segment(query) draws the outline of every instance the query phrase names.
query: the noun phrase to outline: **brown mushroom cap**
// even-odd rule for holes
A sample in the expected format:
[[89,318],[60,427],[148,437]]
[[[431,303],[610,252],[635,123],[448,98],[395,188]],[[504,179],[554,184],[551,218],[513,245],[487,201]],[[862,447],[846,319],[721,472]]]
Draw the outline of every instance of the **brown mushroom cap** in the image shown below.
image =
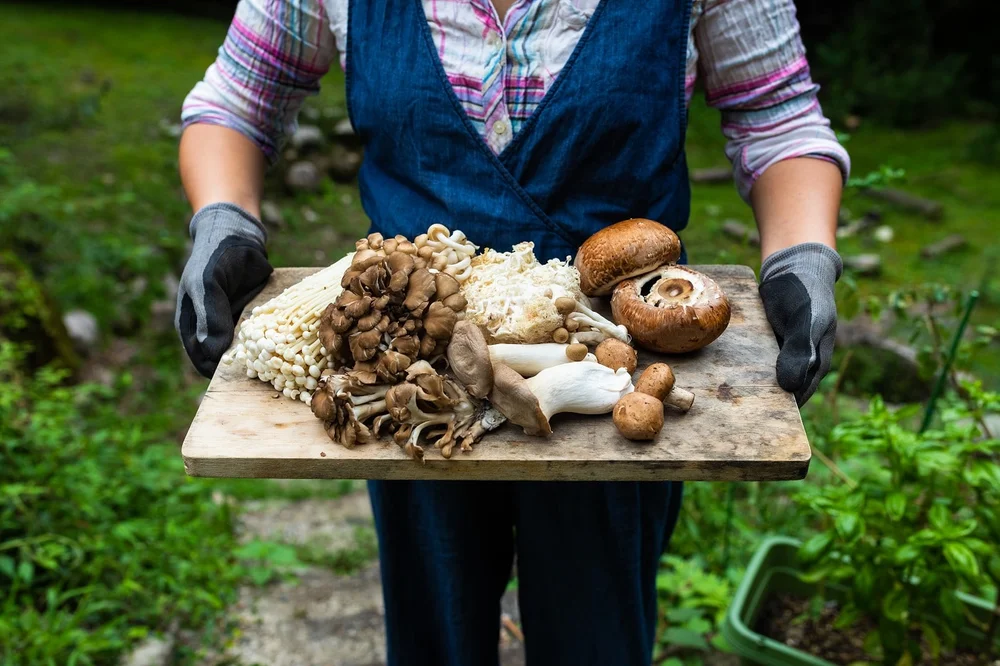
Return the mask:
[[635,386],[635,391],[652,396],[658,400],[663,401],[673,388],[675,383],[675,378],[670,366],[664,363],[654,363],[647,367],[640,376]]
[[581,289],[588,296],[610,295],[615,285],[626,279],[647,273],[662,265],[676,262],[680,255],[681,247],[679,238],[671,229],[655,221],[639,218],[622,221],[604,228],[591,236],[580,246],[573,264],[579,270]]
[[461,320],[455,324],[447,352],[450,370],[472,396],[485,399],[493,387],[494,375],[488,347],[485,337],[477,325],[469,321]]
[[[612,315],[616,323],[625,325],[636,343],[650,350],[665,353],[682,353],[697,350],[716,340],[728,326],[731,314],[729,301],[717,284],[707,276],[682,266],[672,265],[662,267],[645,275],[622,282],[615,288],[611,299]],[[648,294],[643,295],[643,287],[655,280]]]
[[594,353],[599,363],[613,370],[625,368],[630,375],[635,371],[637,364],[637,354],[634,348],[622,341],[615,338],[607,338],[597,346]]
[[489,402],[511,422],[522,427],[528,435],[550,435],[552,431],[548,421],[541,409],[537,398],[530,389],[526,380],[510,367],[502,363],[494,363],[493,368],[494,378],[493,387],[489,395]]
[[654,439],[664,425],[664,410],[663,403],[652,396],[644,393],[632,392],[622,397],[615,405],[613,411],[613,420],[620,433],[629,440],[646,441]]

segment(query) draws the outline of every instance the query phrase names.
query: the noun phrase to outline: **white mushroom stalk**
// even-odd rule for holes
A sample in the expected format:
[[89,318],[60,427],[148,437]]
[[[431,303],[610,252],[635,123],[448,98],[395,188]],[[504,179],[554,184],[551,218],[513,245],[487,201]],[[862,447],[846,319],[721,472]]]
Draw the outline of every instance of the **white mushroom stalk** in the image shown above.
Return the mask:
[[537,397],[540,409],[547,419],[558,413],[597,414],[610,413],[620,398],[634,390],[630,375],[625,367],[614,370],[598,363],[565,363],[546,369],[526,381],[531,392]]
[[[552,259],[542,265],[533,254],[533,242],[524,242],[514,246],[510,252],[499,252],[489,249],[472,259],[470,278],[461,286],[467,302],[466,317],[482,329],[489,343],[532,344],[554,342],[599,342],[610,335],[627,341],[627,332],[593,311],[588,298],[581,292],[579,271],[566,261]],[[559,304],[556,300],[566,297],[567,303]]]
[[508,344],[502,343],[488,346],[491,363],[504,363],[523,377],[531,377],[548,368],[567,363],[582,361],[597,362],[596,355],[588,353],[586,345],[578,344],[542,343],[537,344]]
[[308,403],[322,373],[327,366],[326,350],[322,347],[316,332],[319,326],[320,316],[327,305],[336,299],[342,291],[341,284],[342,276],[352,263],[353,251],[330,266],[292,285],[266,303],[253,308],[251,315],[240,324],[234,348],[223,356],[222,363],[229,365],[235,363],[242,365],[248,377],[268,382],[286,397]]
[[427,233],[417,237],[414,242],[418,249],[431,248],[424,253],[429,253],[432,259],[431,264],[436,268],[433,259],[442,258],[439,262],[444,264],[442,271],[456,278],[460,283],[464,283],[471,275],[471,267],[472,259],[479,248],[470,242],[462,231],[458,230],[452,232],[443,224],[433,224],[428,229]]

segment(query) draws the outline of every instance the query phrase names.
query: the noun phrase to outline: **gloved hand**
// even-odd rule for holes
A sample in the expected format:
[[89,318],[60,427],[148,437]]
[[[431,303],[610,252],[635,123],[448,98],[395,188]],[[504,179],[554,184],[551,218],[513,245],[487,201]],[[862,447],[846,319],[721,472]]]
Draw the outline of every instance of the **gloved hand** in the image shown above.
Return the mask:
[[233,341],[235,323],[245,306],[262,290],[273,270],[268,261],[265,245],[267,232],[258,220],[238,206],[228,203],[216,203],[205,206],[194,215],[190,223],[190,233],[195,245],[181,277],[177,298],[175,325],[188,355],[199,373],[206,377],[212,376],[222,356]]
[[837,320],[834,287],[843,270],[842,260],[836,251],[821,243],[803,243],[776,252],[765,259],[761,267],[759,291],[767,317],[776,335],[780,350],[776,365],[777,381],[782,388],[794,394],[798,405],[803,405],[814,393],[820,381],[828,372],[833,352]]

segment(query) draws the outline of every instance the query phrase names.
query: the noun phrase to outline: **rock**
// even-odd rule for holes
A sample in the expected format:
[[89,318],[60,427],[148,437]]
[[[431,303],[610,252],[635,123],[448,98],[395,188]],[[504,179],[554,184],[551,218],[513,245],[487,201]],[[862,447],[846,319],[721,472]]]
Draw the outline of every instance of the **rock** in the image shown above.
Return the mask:
[[320,148],[325,144],[325,138],[320,128],[314,125],[300,125],[290,138],[290,146],[301,153]]
[[725,234],[743,242],[747,242],[751,245],[756,246],[760,246],[760,239],[759,232],[751,229],[739,221],[730,219],[723,221],[722,230]]
[[843,260],[845,268],[864,276],[873,276],[881,273],[881,257],[877,254],[861,254],[845,257]]
[[321,119],[321,115],[320,110],[314,107],[310,106],[305,106],[302,110],[302,116],[311,122],[315,122]]
[[875,238],[880,242],[884,243],[888,243],[892,241],[894,237],[894,232],[893,228],[887,225],[882,225],[875,229],[874,234]]
[[314,163],[306,161],[300,161],[291,165],[288,169],[285,175],[285,181],[287,186],[294,191],[301,191],[314,192],[319,189],[322,179],[322,174]]
[[332,149],[329,157],[328,168],[330,174],[333,179],[339,182],[350,182],[355,178],[360,168],[362,161],[362,153],[352,150],[340,144],[335,144]]
[[285,221],[279,207],[275,202],[268,200],[261,201],[261,220],[267,227],[275,229],[281,229],[285,227]]
[[334,125],[332,132],[334,137],[338,139],[351,138],[356,135],[352,124],[349,118],[343,118]]
[[921,255],[925,258],[934,258],[958,249],[963,248],[967,245],[967,241],[965,237],[959,234],[952,234],[922,248]]
[[71,340],[78,349],[85,352],[92,350],[99,340],[100,332],[96,317],[89,312],[82,310],[73,310],[63,314],[63,323]]
[[943,215],[943,205],[936,201],[919,197],[906,192],[892,188],[864,188],[863,191],[867,196],[887,202],[905,210],[917,213],[931,220],[939,220]]
[[840,238],[853,236],[861,233],[875,226],[881,219],[881,212],[872,210],[865,213],[860,219],[852,221],[837,229],[836,236]]
[[172,654],[174,646],[174,640],[172,636],[165,639],[150,637],[145,640],[122,661],[123,666],[168,666],[172,661]]
[[316,223],[319,219],[319,215],[312,209],[308,207],[303,207],[300,212],[304,220],[309,223]]
[[160,120],[159,127],[162,134],[167,137],[172,139],[176,139],[180,137],[183,129],[181,124],[172,122],[165,118]]
[[176,309],[176,295],[171,299],[163,299],[153,302],[150,307],[150,319],[148,325],[151,331],[155,333],[162,333],[173,329]]
[[730,167],[710,167],[712,168],[695,169],[691,171],[690,177],[692,182],[713,184],[730,182],[732,179],[732,171]]

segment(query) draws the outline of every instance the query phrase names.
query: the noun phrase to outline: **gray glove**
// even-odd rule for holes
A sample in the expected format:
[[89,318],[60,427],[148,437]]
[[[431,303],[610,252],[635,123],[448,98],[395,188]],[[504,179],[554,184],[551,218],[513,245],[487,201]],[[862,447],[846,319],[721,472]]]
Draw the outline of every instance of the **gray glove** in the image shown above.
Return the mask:
[[192,252],[181,277],[177,298],[175,325],[188,356],[201,375],[211,377],[224,353],[231,344],[234,334],[235,322],[245,307],[264,287],[273,270],[268,261],[265,245],[266,232],[262,224],[250,214],[234,204],[217,203],[205,206],[194,215],[190,223],[190,233],[194,242]]
[[759,290],[767,317],[776,335],[780,350],[776,366],[777,381],[782,388],[794,394],[798,405],[803,405],[814,393],[820,381],[829,371],[836,333],[837,317],[834,288],[843,271],[842,260],[837,252],[822,243],[803,243],[779,251],[769,256],[761,265]]

